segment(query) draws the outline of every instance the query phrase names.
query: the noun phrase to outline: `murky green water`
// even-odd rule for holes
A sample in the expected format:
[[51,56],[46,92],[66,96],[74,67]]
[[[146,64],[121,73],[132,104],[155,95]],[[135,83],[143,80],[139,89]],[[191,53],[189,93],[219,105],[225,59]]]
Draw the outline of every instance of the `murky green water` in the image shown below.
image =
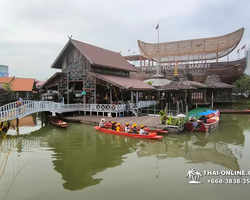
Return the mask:
[[218,129],[208,134],[202,133],[192,133],[186,132],[181,135],[172,134],[165,136],[163,141],[140,140],[100,133],[94,130],[93,126],[69,123],[68,129],[60,129],[50,125],[41,128],[40,121],[28,131],[35,131],[30,134],[24,134],[28,127],[22,126],[23,135],[14,139],[9,138],[1,142],[0,177],[0,199],[12,200],[51,200],[59,199],[64,200],[86,199],[91,200],[109,200],[114,199],[121,200],[184,199],[188,200],[201,199],[205,200],[218,199],[233,200],[237,198],[242,199],[249,199],[249,192],[250,184],[207,184],[208,179],[215,178],[241,178],[237,176],[204,176],[199,179],[202,184],[189,184],[190,179],[185,177],[190,168],[200,171],[207,170],[250,170],[250,115],[221,115],[221,121]]

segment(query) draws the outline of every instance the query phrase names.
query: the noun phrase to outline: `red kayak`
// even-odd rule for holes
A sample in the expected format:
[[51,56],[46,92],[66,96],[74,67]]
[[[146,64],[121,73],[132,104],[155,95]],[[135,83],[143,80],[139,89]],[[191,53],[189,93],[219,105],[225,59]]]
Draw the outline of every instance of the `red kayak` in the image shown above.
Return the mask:
[[[148,128],[150,127],[146,127],[143,129],[147,132],[161,134],[165,134],[170,132],[168,131],[166,131],[162,129],[155,129],[155,130]],[[112,127],[112,123],[108,122],[104,125],[106,128],[111,128]],[[120,126],[124,128],[126,126],[122,125]],[[140,129],[141,128],[137,128],[139,132]],[[130,128],[132,129],[131,125]]]
[[67,123],[55,117],[52,117],[48,118],[49,122],[54,125],[58,127],[60,127],[64,128],[68,126]]
[[153,139],[160,139],[164,136],[158,136],[157,133],[149,133],[149,135],[143,135],[135,134],[131,133],[119,132],[104,128],[99,128],[101,127],[97,126],[93,128],[95,128],[95,129],[103,132],[112,134],[125,136],[137,138]]

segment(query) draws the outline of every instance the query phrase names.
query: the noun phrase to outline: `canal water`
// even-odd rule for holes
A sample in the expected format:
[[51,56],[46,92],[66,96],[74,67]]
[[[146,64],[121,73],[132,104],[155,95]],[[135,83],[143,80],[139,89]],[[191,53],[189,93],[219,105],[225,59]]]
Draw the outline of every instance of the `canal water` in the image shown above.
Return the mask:
[[[222,115],[218,129],[208,133],[185,132],[179,135],[175,134],[168,134],[160,141],[142,140],[100,133],[93,129],[93,126],[74,123],[69,123],[68,129],[61,129],[48,124],[44,125],[37,116],[29,116],[21,121],[20,136],[14,138],[12,130],[8,134],[7,139],[0,138],[1,142],[0,167],[0,200],[15,200],[76,200],[80,199],[95,200],[126,200],[130,199],[137,200],[158,200],[169,199],[192,200],[199,199],[206,200],[217,199],[222,200],[249,199],[250,176],[207,176],[203,175],[195,179],[201,183],[190,184],[191,178],[187,176],[189,168],[201,173],[205,170],[215,170],[221,172],[225,170],[243,170],[250,171],[250,115]],[[227,179],[227,183],[216,184],[217,179],[223,180]],[[237,179],[245,180],[249,184],[237,183]],[[235,179],[235,184],[228,181]]]

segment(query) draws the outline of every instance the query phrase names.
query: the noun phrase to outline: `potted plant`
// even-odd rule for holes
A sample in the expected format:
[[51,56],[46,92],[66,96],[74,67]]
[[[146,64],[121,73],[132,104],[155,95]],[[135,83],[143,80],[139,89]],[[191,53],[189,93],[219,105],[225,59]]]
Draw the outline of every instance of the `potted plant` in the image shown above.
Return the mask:
[[161,124],[165,124],[167,119],[168,119],[168,118],[165,112],[164,111],[160,111],[159,113],[161,117],[160,118],[160,122]]

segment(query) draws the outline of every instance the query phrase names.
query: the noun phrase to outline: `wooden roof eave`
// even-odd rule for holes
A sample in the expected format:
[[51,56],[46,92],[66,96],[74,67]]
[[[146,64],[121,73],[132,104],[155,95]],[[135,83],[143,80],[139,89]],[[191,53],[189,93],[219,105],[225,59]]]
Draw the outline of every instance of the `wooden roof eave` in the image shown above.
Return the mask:
[[57,72],[53,75],[40,86],[42,89],[44,87],[55,78],[56,78],[56,76],[62,75],[62,72]]

